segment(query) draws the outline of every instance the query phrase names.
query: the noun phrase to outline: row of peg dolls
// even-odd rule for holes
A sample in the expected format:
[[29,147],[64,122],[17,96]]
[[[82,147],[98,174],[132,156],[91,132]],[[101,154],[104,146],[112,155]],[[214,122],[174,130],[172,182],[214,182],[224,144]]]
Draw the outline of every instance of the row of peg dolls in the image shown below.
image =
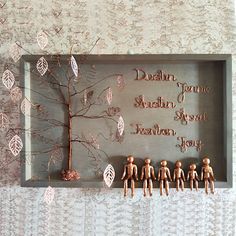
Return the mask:
[[[202,161],[201,177],[200,180],[196,168],[196,164],[192,164],[189,166],[189,170],[187,174],[187,180],[190,181],[190,189],[192,190],[194,186],[197,191],[198,189],[198,181],[204,181],[205,187],[205,191],[208,195],[208,187],[210,184],[211,193],[214,193],[214,176],[212,167],[210,165],[210,160],[206,155]],[[134,157],[130,155],[126,158],[128,163],[124,166],[124,170],[123,175],[121,179],[124,180],[124,196],[127,196],[128,190],[128,184],[130,181],[131,187],[131,196],[134,197],[135,181],[138,181],[138,171],[137,167],[134,163]],[[153,184],[153,180],[157,180],[156,179],[154,168],[151,164],[151,160],[146,157],[144,166],[142,167],[140,179],[143,181],[143,193],[145,197],[147,194],[147,190],[148,188],[149,195],[152,196]],[[172,182],[172,179],[169,168],[167,166],[167,161],[162,159],[161,166],[158,171],[158,176],[157,178],[160,183],[160,195],[162,195],[164,190],[167,196],[169,193],[169,182]],[[176,183],[176,190],[178,191],[180,187],[183,192],[184,189],[184,182],[186,181],[185,174],[182,168],[181,169],[182,164],[180,161],[176,161],[174,170],[173,175],[173,179]]]

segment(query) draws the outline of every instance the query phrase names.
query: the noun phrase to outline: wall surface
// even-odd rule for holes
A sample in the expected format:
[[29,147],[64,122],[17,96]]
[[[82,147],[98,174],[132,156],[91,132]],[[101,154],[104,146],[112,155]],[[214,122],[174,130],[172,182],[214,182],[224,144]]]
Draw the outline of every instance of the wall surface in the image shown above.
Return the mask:
[[[99,0],[95,1],[77,0],[59,1],[45,0],[0,0],[0,46],[1,74],[4,70],[5,64],[12,61],[9,57],[9,48],[11,44],[17,41],[30,53],[45,53],[37,47],[36,36],[40,30],[44,30],[49,36],[49,44],[45,50],[49,53],[69,53],[73,44],[73,53],[82,53],[87,51],[99,37],[99,43],[94,48],[92,53],[120,54],[133,53],[223,53],[236,54],[236,39],[235,4],[233,0],[220,1],[216,0],[127,0],[111,1]],[[173,189],[169,197],[159,197],[156,192],[153,198],[143,198],[140,189],[134,199],[124,199],[121,190],[56,189],[54,202],[49,206],[43,202],[44,189],[19,188],[19,160],[6,157],[1,148],[0,197],[0,236],[15,235],[19,236],[44,235],[138,235],[236,235],[236,190],[217,189],[216,194],[206,196],[202,190],[198,193],[187,190],[183,193],[174,194]],[[236,101],[236,58],[234,54],[233,61],[233,100]],[[236,145],[234,139],[234,177],[236,177]],[[8,95],[1,82],[1,105],[4,97]],[[234,131],[233,135],[235,139],[236,106],[233,106]],[[1,147],[5,144],[5,136],[1,134]],[[2,163],[8,163],[4,169]]]

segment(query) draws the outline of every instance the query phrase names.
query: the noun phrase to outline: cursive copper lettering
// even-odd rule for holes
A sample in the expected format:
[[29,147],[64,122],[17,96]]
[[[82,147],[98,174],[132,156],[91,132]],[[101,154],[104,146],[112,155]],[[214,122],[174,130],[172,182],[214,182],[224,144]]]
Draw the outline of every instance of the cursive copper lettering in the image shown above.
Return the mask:
[[137,108],[161,108],[172,109],[176,107],[176,104],[173,102],[169,101],[165,101],[163,97],[159,97],[155,100],[157,101],[145,101],[145,99],[143,95],[141,95],[137,97],[136,96],[134,106]]
[[185,100],[185,93],[209,93],[210,88],[206,86],[197,86],[199,85],[195,86],[187,85],[187,83],[183,83],[177,82],[177,86],[181,88],[181,92],[179,94],[177,98],[178,102],[181,103]]
[[134,132],[131,132],[131,134],[144,135],[149,135],[170,136],[174,136],[176,135],[176,131],[172,129],[166,128],[165,129],[161,128],[160,127],[158,124],[156,124],[151,128],[145,128],[141,125],[143,124],[131,124],[132,128],[133,126],[135,130]]
[[174,120],[179,121],[182,123],[180,124],[187,125],[189,121],[190,122],[197,121],[195,122],[206,121],[207,119],[207,114],[205,112],[202,114],[190,115],[185,112],[184,108],[179,109],[181,110],[175,112],[175,115]]
[[180,144],[175,145],[178,147],[179,147],[181,152],[183,152],[188,151],[186,150],[190,147],[192,147],[196,148],[196,151],[201,151],[203,145],[204,145],[201,140],[187,140],[186,137],[177,137],[177,140],[181,141],[180,142]]
[[136,76],[135,80],[139,80],[154,81],[176,81],[176,79],[174,75],[165,73],[161,70],[158,70],[155,74],[147,73],[142,69],[135,68],[134,70],[136,71]]

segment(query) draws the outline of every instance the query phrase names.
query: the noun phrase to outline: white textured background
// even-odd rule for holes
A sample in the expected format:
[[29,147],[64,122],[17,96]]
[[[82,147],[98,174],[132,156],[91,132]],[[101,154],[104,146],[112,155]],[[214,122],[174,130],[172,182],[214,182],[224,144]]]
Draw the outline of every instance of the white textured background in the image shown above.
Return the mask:
[[[47,0],[0,0],[0,47],[1,73],[3,72],[5,62],[9,61],[9,47],[14,41],[19,41],[23,47],[32,53],[45,53],[39,50],[35,39],[38,31],[43,30],[49,35],[50,42],[46,49],[48,53],[70,53],[70,47],[74,44],[73,53],[81,53],[88,50],[98,37],[102,38],[94,49],[93,53],[156,53],[227,53],[236,54],[236,23],[235,4],[233,0],[118,0],[98,0],[94,1],[78,0],[57,1]],[[4,172],[0,173],[0,236],[47,235],[154,235],[220,235],[227,236],[236,235],[236,193],[235,189],[227,190],[217,190],[215,195],[205,196],[202,190],[198,193],[187,191],[176,194],[172,190],[170,197],[164,197],[160,198],[155,191],[153,198],[144,199],[140,190],[134,199],[123,199],[121,190],[102,190],[56,189],[55,201],[48,207],[43,201],[43,194],[45,189],[32,189],[19,187],[19,165],[17,161],[13,161]],[[234,104],[233,110],[234,128],[234,175],[236,178],[235,137],[236,108]],[[236,58],[234,55],[233,76],[234,91],[236,87]],[[1,84],[1,96],[5,95],[4,90]],[[233,91],[234,101],[236,101],[236,92]],[[4,158],[1,152],[0,159]]]

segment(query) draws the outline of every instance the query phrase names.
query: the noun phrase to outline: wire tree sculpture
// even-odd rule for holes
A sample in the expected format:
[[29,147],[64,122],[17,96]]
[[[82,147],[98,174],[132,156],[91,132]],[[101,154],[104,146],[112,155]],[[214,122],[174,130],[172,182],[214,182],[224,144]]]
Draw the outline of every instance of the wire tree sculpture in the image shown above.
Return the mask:
[[[18,62],[22,55],[22,51],[29,53],[17,42],[13,44],[10,50],[10,54],[15,63],[8,63],[5,67],[2,77],[2,82],[6,89],[8,100],[2,104],[2,111],[0,114],[0,129],[6,133],[6,138],[9,148],[8,155],[18,156],[21,151],[24,151],[24,161],[28,161],[28,155],[31,159],[43,154],[48,156],[46,167],[44,166],[47,170],[50,181],[50,169],[51,165],[62,161],[63,157],[63,153],[66,153],[66,167],[61,170],[61,176],[64,181],[77,180],[80,178],[79,172],[72,167],[73,150],[72,145],[76,143],[85,149],[89,157],[97,163],[96,170],[101,172],[101,168],[98,163],[107,155],[105,151],[100,149],[98,137],[111,140],[113,142],[122,142],[124,138],[124,121],[122,117],[120,108],[111,106],[112,102],[112,88],[100,86],[104,81],[112,78],[116,80],[117,87],[121,89],[124,87],[124,79],[122,74],[112,74],[102,78],[97,78],[81,89],[78,83],[83,80],[81,70],[81,66],[85,63],[93,49],[99,40],[99,38],[90,49],[87,54],[78,56],[73,56],[71,52],[67,57],[59,55],[49,56],[35,56],[37,60],[36,64],[32,67],[23,69],[31,74],[31,82],[19,82],[15,77],[16,72],[14,72]],[[79,135],[73,133],[73,121],[76,117],[91,120],[107,120],[113,123],[113,131],[108,138],[102,133],[94,135],[92,134],[85,134]],[[48,146],[42,150],[32,150],[28,153],[24,146],[21,136],[22,134],[27,135],[32,139],[36,139]],[[64,120],[57,119],[57,115],[50,117],[50,110],[41,100],[63,108]],[[37,34],[37,41],[40,48],[44,50],[48,43],[48,39],[47,34],[42,31]],[[59,128],[63,131],[63,137],[50,138],[47,134]],[[20,121],[20,112],[26,122],[24,126],[19,123],[14,127],[11,123],[11,119],[16,118]],[[39,126],[33,127],[27,124],[27,118],[37,120]],[[98,111],[97,107],[104,105],[107,104],[107,109]],[[32,82],[37,84],[37,89],[29,84]],[[53,96],[48,92],[46,88],[50,88],[53,92]],[[100,90],[95,92],[95,88],[99,85]],[[92,72],[96,70],[91,64]],[[15,105],[16,106],[9,106],[9,102]],[[25,96],[31,93],[30,97]],[[92,77],[97,77],[94,73]],[[95,108],[95,112],[90,112]],[[110,175],[110,179],[115,178]],[[78,100],[80,104],[78,109]]]

